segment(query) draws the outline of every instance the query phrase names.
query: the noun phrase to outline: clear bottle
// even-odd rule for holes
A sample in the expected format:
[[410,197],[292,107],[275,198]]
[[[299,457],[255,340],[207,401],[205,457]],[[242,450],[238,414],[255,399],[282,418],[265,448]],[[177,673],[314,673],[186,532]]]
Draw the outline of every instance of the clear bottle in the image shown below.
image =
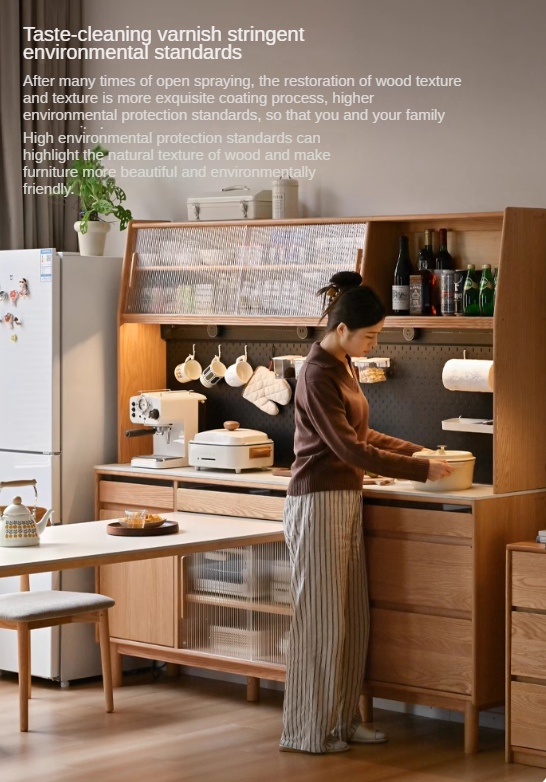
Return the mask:
[[463,295],[463,314],[469,316],[476,316],[480,314],[479,295],[479,285],[476,277],[475,264],[469,264],[468,263]]
[[440,245],[438,253],[436,257],[436,270],[454,270],[454,260],[448,250],[447,243],[447,229],[444,228],[439,230],[440,238]]
[[491,317],[494,313],[494,300],[495,294],[493,278],[490,264],[484,264],[482,267],[482,273],[479,291],[479,308],[481,316]]
[[398,316],[410,315],[410,277],[413,272],[413,268],[409,253],[409,241],[407,236],[400,236],[399,254],[394,273],[394,280],[392,288],[392,307],[393,315]]

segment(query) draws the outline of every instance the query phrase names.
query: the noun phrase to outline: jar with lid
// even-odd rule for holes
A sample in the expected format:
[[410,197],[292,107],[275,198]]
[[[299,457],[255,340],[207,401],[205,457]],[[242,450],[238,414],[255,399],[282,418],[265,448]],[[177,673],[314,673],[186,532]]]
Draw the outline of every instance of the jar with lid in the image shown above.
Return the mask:
[[299,184],[298,180],[288,177],[282,177],[272,181],[272,219],[288,219],[297,218],[299,215],[298,192]]

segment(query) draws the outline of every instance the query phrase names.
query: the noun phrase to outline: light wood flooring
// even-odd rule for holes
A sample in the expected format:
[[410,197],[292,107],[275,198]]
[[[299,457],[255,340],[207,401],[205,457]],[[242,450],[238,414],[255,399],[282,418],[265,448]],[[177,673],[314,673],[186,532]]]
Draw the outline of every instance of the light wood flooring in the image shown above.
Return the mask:
[[281,731],[282,693],[262,689],[261,704],[246,703],[243,686],[206,679],[183,677],[176,679],[148,674],[126,676],[124,687],[115,691],[115,713],[105,714],[100,680],[74,685],[62,691],[58,685],[34,679],[30,710],[30,733],[18,733],[17,677],[8,674],[0,678],[0,781],[5,782],[194,782],[328,782],[498,782],[543,782],[546,770],[518,765],[505,765],[503,757],[503,731],[480,729],[482,749],[476,756],[463,755],[463,728],[460,724],[441,722],[384,711],[376,711],[376,726],[389,732],[390,741],[387,745],[353,747],[350,752],[335,756],[305,756],[278,752],[278,742]]

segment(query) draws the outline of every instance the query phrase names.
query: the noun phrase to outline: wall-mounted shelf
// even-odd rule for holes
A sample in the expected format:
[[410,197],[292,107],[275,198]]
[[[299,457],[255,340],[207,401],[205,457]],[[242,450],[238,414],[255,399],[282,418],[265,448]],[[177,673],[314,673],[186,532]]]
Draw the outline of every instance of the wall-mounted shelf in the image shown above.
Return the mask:
[[447,419],[442,421],[442,430],[452,431],[493,434],[494,428],[493,421],[486,423],[478,419],[472,419],[460,417],[460,418]]
[[390,328],[424,328],[438,330],[438,329],[456,331],[463,330],[493,330],[494,326],[494,317],[465,317],[449,316],[429,317],[407,316],[388,316],[385,321],[385,327]]

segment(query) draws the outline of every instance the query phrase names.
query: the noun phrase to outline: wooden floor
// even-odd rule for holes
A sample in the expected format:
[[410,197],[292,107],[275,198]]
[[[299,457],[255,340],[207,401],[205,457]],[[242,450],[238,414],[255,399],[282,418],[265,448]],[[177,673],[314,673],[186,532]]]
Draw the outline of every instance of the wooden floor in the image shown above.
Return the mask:
[[166,782],[312,782],[466,782],[543,782],[545,770],[515,765],[504,765],[502,731],[481,729],[482,752],[475,756],[463,755],[463,726],[378,710],[376,726],[389,732],[390,740],[387,745],[353,747],[350,752],[335,756],[305,756],[278,752],[282,712],[282,693],[263,690],[261,704],[247,704],[243,686],[204,679],[183,677],[175,679],[147,674],[126,677],[127,684],[115,693],[116,713],[105,714],[100,681],[76,685],[64,690],[52,683],[34,680],[30,714],[30,733],[18,733],[17,679],[11,675],[0,677],[0,782]]

